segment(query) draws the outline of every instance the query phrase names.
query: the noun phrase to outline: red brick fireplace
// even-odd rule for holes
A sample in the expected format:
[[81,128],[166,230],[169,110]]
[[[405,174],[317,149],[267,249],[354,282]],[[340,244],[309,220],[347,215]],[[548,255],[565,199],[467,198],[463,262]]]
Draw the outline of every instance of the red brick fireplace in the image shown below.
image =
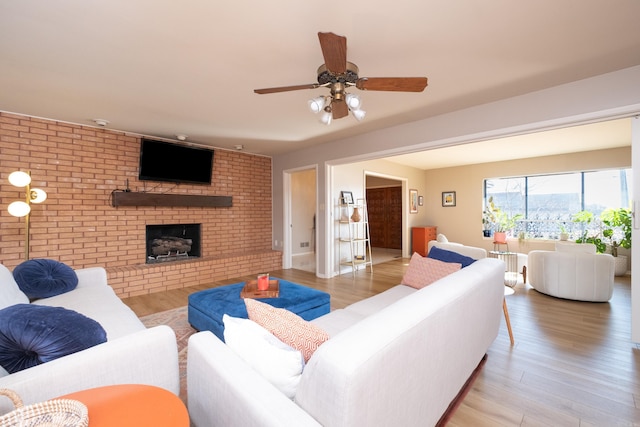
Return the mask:
[[[46,190],[49,199],[33,208],[31,219],[31,257],[57,259],[75,268],[102,266],[107,269],[110,284],[121,297],[143,294],[207,283],[281,268],[281,252],[271,250],[271,158],[216,148],[211,186],[138,181],[140,137],[120,132],[76,125],[0,112],[0,234],[0,262],[11,269],[24,260],[24,219],[14,218],[6,212],[7,205],[21,196],[20,191],[8,183],[7,177],[13,170],[31,170],[34,186]],[[197,259],[170,263],[146,264],[146,224],[200,223],[201,242],[200,255]],[[232,196],[232,206],[216,207],[144,206],[111,206],[112,194],[126,187],[126,179],[132,192],[208,196]]]

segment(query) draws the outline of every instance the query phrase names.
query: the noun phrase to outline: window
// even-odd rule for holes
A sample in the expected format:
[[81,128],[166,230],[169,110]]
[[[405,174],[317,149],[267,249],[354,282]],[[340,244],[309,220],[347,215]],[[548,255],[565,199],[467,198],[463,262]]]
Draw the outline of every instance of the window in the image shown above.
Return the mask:
[[[561,231],[565,230],[573,240],[583,233],[582,224],[572,222],[573,215],[583,210],[591,211],[597,219],[606,208],[629,208],[631,191],[631,169],[620,169],[518,177],[489,179],[485,180],[485,206],[489,197],[493,198],[494,205],[511,215],[522,214],[523,219],[518,222],[513,234],[518,235],[523,232],[530,238],[557,239]],[[599,222],[595,221],[588,226],[596,230],[599,226]]]

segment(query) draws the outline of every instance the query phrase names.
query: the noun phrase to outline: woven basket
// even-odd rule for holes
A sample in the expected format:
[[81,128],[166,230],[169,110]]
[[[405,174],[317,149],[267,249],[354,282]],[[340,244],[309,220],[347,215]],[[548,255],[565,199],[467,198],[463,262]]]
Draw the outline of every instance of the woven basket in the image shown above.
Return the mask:
[[0,389],[0,394],[9,398],[13,403],[16,409],[0,417],[0,427],[88,427],[88,410],[86,406],[78,401],[67,399],[56,399],[25,406],[19,396],[14,391],[7,389]]

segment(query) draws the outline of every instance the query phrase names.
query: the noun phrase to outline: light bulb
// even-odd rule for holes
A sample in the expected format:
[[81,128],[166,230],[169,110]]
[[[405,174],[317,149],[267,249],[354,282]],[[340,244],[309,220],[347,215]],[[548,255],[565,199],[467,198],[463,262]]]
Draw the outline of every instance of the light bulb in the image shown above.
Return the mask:
[[346,102],[349,108],[353,110],[359,109],[361,105],[361,101],[359,96],[357,95],[351,94],[347,94],[346,97]]
[[366,114],[366,112],[358,109],[359,110],[352,110],[352,113],[354,117],[357,121],[362,121],[364,118]]
[[29,214],[31,209],[29,205],[25,202],[21,201],[16,201],[11,203],[8,207],[8,211],[12,216],[19,217],[23,217]]
[[45,201],[47,197],[47,195],[45,191],[41,189],[36,188],[32,188],[30,198],[31,196],[31,202],[36,203],[41,203]]
[[321,112],[324,107],[325,101],[326,103],[325,98],[324,96],[320,96],[312,99],[308,101],[308,105],[311,112],[316,113]]
[[31,178],[29,174],[25,172],[21,171],[16,171],[11,173],[8,177],[9,182],[13,185],[17,187],[24,187],[31,183]]
[[320,119],[321,123],[328,125],[331,123],[332,119],[332,112],[330,111],[325,111],[322,115]]

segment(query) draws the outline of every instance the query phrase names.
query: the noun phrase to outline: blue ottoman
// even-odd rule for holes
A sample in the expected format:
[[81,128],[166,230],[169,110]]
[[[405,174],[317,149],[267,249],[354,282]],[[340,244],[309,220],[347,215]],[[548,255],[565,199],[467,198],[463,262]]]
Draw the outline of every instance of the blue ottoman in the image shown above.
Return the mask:
[[[224,327],[222,319],[224,313],[234,317],[247,318],[248,316],[244,301],[239,295],[245,284],[244,282],[196,292],[188,296],[188,322],[199,331],[209,330],[224,342]],[[262,298],[260,301],[278,308],[284,308],[298,315],[306,320],[311,320],[328,313],[330,309],[330,295],[325,292],[272,277],[271,279],[279,280],[279,298]]]

